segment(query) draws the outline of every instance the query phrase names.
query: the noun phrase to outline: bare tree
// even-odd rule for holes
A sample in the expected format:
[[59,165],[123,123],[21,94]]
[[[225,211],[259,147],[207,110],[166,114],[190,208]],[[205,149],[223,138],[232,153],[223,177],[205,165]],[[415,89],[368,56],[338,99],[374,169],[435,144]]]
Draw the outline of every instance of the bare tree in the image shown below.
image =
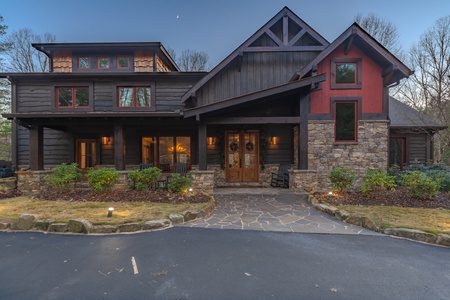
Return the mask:
[[35,34],[30,28],[25,28],[14,32],[5,39],[8,46],[6,53],[7,63],[6,70],[14,72],[45,72],[49,71],[49,61],[47,56],[33,48],[31,43],[55,42],[55,36],[49,33],[45,33],[44,35]]
[[[0,116],[0,160],[11,160],[11,121],[6,120]],[[9,84],[6,79],[0,79],[0,113],[10,112],[10,88]],[[2,24],[4,20],[2,16],[0,16],[0,55],[4,55],[3,54],[7,48],[7,46],[4,40],[4,36],[6,35],[7,26]],[[3,60],[0,56],[0,69],[3,69]]]
[[389,21],[383,19],[372,13],[364,17],[361,13],[355,17],[354,21],[356,22],[370,34],[374,38],[391,52],[396,55],[401,55],[401,48],[399,45],[399,33],[396,25]]
[[193,72],[202,71],[207,71],[208,55],[205,53],[194,50],[188,49],[186,49],[182,51],[181,56],[177,59],[177,63],[182,71],[189,71]]
[[[435,25],[424,33],[420,38],[419,42],[411,48],[409,55],[409,63],[415,72],[400,91],[401,95],[401,100],[433,117],[442,124],[450,127],[450,20],[450,16],[446,16],[436,21]],[[436,141],[436,158],[440,161],[442,160],[448,164],[450,163],[450,130],[439,131]]]

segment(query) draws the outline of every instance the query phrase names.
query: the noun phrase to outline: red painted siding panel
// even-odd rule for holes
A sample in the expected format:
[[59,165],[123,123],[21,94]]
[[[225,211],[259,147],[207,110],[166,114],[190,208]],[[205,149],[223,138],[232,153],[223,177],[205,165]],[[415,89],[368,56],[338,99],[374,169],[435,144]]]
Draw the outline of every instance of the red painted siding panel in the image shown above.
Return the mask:
[[[330,97],[362,97],[362,113],[376,113],[383,112],[383,86],[382,69],[373,60],[357,47],[353,45],[347,55],[344,54],[344,45],[341,45],[318,65],[318,74],[326,73],[327,77],[326,81],[322,83],[322,89],[311,94],[311,101],[310,112],[314,114],[326,114],[330,113]],[[331,89],[331,58],[362,58],[362,85],[361,89]]]

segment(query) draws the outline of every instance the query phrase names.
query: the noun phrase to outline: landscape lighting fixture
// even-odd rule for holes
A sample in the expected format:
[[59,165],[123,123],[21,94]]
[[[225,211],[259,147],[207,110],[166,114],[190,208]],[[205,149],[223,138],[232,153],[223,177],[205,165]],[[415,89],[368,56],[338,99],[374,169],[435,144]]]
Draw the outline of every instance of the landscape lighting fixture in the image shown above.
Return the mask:
[[114,211],[114,207],[110,207],[108,208],[108,212],[107,216],[108,218],[112,217],[113,211]]

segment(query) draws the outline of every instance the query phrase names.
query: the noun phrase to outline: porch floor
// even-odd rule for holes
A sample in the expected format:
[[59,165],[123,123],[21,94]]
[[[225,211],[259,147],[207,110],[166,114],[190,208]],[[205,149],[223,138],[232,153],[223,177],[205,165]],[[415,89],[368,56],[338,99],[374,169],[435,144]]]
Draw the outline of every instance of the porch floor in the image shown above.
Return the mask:
[[178,225],[185,227],[210,228],[266,231],[283,232],[314,233],[347,234],[377,235],[379,234],[363,228],[338,221],[328,215],[314,209],[307,201],[308,194],[304,193],[275,188],[217,188],[212,194],[216,201],[216,209],[209,217],[201,218]]

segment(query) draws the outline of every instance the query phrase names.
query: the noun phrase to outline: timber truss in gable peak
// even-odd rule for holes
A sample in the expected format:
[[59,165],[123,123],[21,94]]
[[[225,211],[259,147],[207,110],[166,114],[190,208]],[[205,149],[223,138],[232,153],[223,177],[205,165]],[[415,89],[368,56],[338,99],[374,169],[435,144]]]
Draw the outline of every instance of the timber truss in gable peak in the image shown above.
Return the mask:
[[242,52],[263,52],[286,51],[322,51],[329,43],[319,34],[287,8],[285,8],[262,28],[259,33],[260,35],[249,45]]

